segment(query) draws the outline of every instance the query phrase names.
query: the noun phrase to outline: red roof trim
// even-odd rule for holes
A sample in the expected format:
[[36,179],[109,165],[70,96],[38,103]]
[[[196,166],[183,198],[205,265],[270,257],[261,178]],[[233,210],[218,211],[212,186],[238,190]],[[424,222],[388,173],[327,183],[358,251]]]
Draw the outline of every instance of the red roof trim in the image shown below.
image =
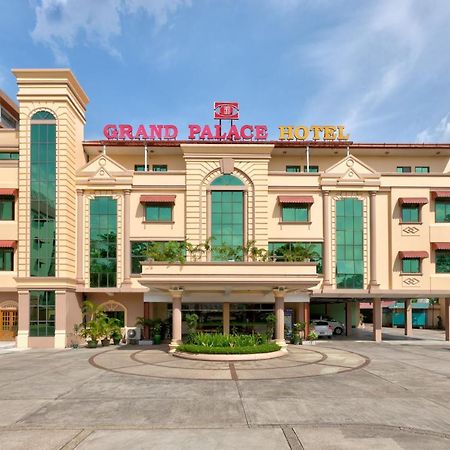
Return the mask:
[[0,248],[16,248],[17,244],[17,241],[11,240],[0,240]]
[[141,195],[140,199],[140,203],[174,203],[175,201],[176,196],[174,195]]
[[399,198],[399,201],[400,205],[405,204],[420,204],[418,205],[426,204],[428,203],[428,199],[424,197],[410,197],[408,198]]
[[438,190],[436,191],[432,191],[432,197],[435,198],[450,198],[450,191]]
[[0,188],[0,196],[17,196],[18,190],[19,189],[11,188]]
[[421,259],[430,257],[427,251],[400,251],[399,253],[399,257],[402,259],[420,258]]
[[450,250],[450,242],[434,242],[432,245],[433,249],[436,250]]
[[314,200],[313,196],[278,196],[278,202],[284,204],[284,203],[299,204],[313,204]]

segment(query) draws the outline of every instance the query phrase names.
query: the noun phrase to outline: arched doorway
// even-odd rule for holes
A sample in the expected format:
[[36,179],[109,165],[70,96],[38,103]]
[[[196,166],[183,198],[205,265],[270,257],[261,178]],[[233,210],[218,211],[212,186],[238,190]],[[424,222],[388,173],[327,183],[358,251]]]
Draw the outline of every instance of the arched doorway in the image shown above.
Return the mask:
[[7,301],[0,304],[0,341],[10,341],[14,340],[17,334],[18,316],[18,304],[13,301]]
[[125,327],[127,316],[126,318],[127,311],[125,307],[121,304],[117,302],[113,301],[109,301],[100,305],[104,313],[110,318],[115,318],[119,320],[121,327]]

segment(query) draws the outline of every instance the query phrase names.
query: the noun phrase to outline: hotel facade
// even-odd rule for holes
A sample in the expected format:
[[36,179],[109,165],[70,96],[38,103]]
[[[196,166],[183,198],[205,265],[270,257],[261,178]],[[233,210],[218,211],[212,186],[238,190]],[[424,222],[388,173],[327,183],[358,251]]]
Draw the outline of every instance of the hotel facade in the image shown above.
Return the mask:
[[[311,140],[305,139],[306,127],[281,127],[279,141],[265,140],[262,126],[242,126],[232,139],[215,139],[208,130],[192,127],[193,139],[178,140],[170,126],[132,130],[127,126],[106,125],[104,140],[84,141],[85,112],[89,99],[70,70],[13,69],[18,85],[18,104],[0,92],[0,294],[1,340],[15,340],[19,348],[65,348],[73,339],[73,326],[82,321],[82,302],[87,299],[103,307],[107,314],[121,319],[125,332],[141,317],[169,320],[172,326],[171,344],[174,348],[182,338],[184,313],[197,311],[205,328],[213,325],[228,333],[236,329],[256,330],[270,311],[276,313],[276,340],[283,345],[285,325],[325,313],[345,322],[347,335],[359,322],[361,302],[373,304],[374,340],[382,340],[382,301],[404,300],[405,334],[412,335],[412,305],[415,299],[437,298],[447,341],[450,337],[450,144],[357,144],[346,138],[342,127],[311,127]],[[167,259],[174,242],[190,244],[184,259]],[[304,249],[309,253],[309,259],[295,257]]]

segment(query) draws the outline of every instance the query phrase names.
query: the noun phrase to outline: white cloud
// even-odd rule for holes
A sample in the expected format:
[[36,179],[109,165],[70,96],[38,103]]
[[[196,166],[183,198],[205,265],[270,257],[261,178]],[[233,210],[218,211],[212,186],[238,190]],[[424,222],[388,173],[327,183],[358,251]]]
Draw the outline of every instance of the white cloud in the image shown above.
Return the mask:
[[420,143],[429,143],[450,142],[450,126],[449,113],[443,117],[435,127],[425,129],[418,133],[416,141]]
[[48,46],[54,54],[57,64],[65,65],[69,63],[66,50],[82,43],[97,45],[107,51],[111,56],[121,58],[120,53],[114,45],[112,40],[122,35],[122,17],[131,14],[143,14],[148,16],[154,23],[157,30],[168,23],[170,14],[174,13],[180,7],[190,5],[190,0],[89,0],[41,0],[35,8],[36,16],[36,25],[31,34],[34,41]]
[[[359,2],[353,10],[349,9],[339,16],[341,21],[327,28],[314,33],[314,42],[309,41],[304,43],[288,56],[290,61],[300,61],[300,69],[312,70],[316,78],[320,80],[320,87],[306,107],[306,117],[313,121],[333,114],[333,119],[340,119],[353,134],[363,133],[368,124],[385,121],[395,115],[399,118],[406,112],[401,107],[410,107],[415,94],[433,77],[444,77],[450,69],[449,59],[442,56],[447,53],[450,39],[450,4],[436,0],[421,1],[417,0],[378,0],[374,2]],[[345,7],[346,2],[340,5]]]

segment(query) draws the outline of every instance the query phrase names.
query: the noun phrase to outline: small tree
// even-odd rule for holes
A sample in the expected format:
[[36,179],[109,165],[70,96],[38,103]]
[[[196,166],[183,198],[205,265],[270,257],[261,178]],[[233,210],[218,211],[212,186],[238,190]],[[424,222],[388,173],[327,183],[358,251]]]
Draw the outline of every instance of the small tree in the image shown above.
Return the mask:
[[188,329],[188,333],[191,334],[195,333],[197,329],[199,317],[196,313],[188,314],[190,313],[186,314],[185,319]]
[[272,339],[275,330],[276,322],[276,318],[275,314],[271,313],[266,316],[266,323],[267,333],[268,339]]

